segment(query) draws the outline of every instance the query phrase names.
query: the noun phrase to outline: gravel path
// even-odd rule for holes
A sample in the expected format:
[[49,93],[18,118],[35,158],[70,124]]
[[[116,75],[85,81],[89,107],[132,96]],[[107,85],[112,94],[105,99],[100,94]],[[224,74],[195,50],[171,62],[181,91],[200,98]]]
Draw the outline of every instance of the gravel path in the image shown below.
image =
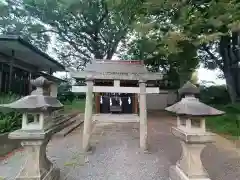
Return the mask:
[[[61,139],[53,139],[53,141],[49,143],[48,150],[48,154],[50,158],[61,170],[61,180],[65,179],[70,180],[125,180],[131,180],[135,179],[142,180],[168,180],[168,170],[171,164],[175,164],[180,157],[181,149],[179,141],[172,136],[170,132],[171,122],[166,118],[161,117],[158,119],[153,117],[149,117],[149,140],[150,154],[144,154],[139,151],[139,139],[138,126],[136,123],[98,124],[96,126],[91,141],[95,148],[92,154],[90,154],[85,157],[82,156],[79,151],[81,143],[80,129],[76,130],[66,137]],[[202,153],[202,161],[212,180],[240,180],[240,159],[233,156],[229,156],[229,152],[217,149],[213,145],[209,145]],[[24,153],[18,151],[15,155],[8,159],[0,162],[0,177],[5,177],[9,180],[14,179],[20,166],[23,162]],[[80,163],[83,161],[87,162],[84,164]]]

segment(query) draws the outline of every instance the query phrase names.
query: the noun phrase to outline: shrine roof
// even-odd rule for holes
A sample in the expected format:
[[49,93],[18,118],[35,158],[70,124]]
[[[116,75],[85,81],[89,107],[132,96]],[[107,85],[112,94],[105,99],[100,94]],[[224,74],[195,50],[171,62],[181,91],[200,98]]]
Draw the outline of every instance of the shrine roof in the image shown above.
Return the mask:
[[94,79],[112,79],[133,80],[141,80],[139,79],[148,80],[161,80],[162,78],[162,74],[149,72],[145,66],[142,62],[143,61],[133,61],[117,60],[119,61],[113,60],[96,60],[89,64],[88,64],[84,71],[76,72],[72,72],[72,77],[78,79],[82,79],[87,77],[91,77]]
[[96,61],[91,64],[90,64],[86,67],[85,71],[94,72],[102,72],[100,73],[105,72],[120,73],[148,73],[148,71],[144,65],[139,63],[129,61],[123,62],[111,60],[106,60],[108,61]]

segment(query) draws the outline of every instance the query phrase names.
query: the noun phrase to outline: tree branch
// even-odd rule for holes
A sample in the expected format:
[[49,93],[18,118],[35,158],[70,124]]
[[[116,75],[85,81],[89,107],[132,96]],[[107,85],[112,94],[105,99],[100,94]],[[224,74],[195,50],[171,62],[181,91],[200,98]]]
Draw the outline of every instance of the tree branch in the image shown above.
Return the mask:
[[210,48],[205,45],[203,45],[203,48],[205,51],[211,58],[212,59],[214,60],[221,70],[223,70],[223,66],[219,61],[219,59],[208,49]]

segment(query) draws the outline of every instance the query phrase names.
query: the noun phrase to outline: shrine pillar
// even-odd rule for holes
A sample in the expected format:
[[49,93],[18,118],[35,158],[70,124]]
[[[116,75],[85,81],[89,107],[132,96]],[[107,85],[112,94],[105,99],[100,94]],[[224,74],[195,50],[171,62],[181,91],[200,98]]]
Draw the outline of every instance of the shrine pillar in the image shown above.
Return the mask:
[[89,150],[90,146],[89,144],[91,135],[92,127],[92,120],[93,102],[93,79],[91,78],[86,78],[86,83],[87,87],[86,96],[85,111],[84,122],[83,139],[82,145],[84,153],[85,152],[87,152]]
[[140,100],[139,105],[140,113],[139,111],[140,117],[140,148],[145,151],[148,149],[147,140],[147,117],[146,100],[146,81],[142,80],[139,81],[140,93]]

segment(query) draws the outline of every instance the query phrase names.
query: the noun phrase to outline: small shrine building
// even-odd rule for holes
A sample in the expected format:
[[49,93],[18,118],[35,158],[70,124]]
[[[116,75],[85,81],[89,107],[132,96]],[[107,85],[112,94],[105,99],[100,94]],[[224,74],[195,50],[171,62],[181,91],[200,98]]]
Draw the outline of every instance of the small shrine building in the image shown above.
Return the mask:
[[[84,125],[83,146],[85,150],[88,148],[92,121],[100,121],[106,119],[114,121],[124,122],[126,118],[128,123],[132,119],[136,122],[140,122],[140,146],[146,150],[147,146],[147,117],[146,98],[146,94],[151,93],[159,93],[158,81],[162,79],[162,74],[149,72],[143,63],[143,61],[107,60],[95,60],[86,67],[84,71],[76,72],[72,72],[70,75],[78,81],[85,81],[86,85],[84,86],[72,86],[72,92],[86,92],[86,101]],[[95,102],[95,113],[93,116],[93,102]],[[113,115],[117,113],[119,115]]]

